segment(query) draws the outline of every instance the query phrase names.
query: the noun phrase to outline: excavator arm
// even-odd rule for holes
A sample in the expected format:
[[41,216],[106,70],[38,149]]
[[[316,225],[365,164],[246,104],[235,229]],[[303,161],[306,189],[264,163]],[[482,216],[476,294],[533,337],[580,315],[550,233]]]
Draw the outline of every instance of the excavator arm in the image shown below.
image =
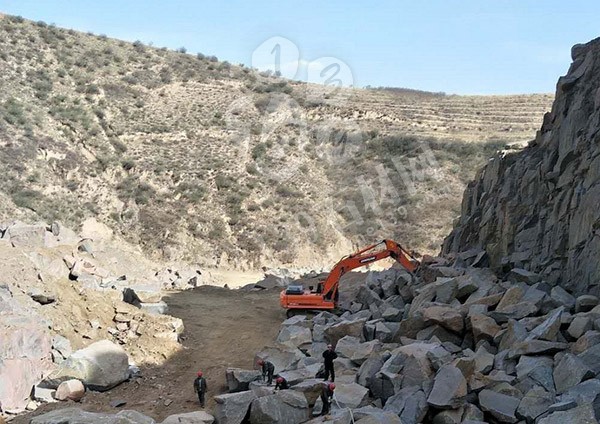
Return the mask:
[[[388,257],[391,257],[397,261],[406,269],[411,272],[414,272],[420,264],[410,253],[397,243],[391,240],[382,240],[381,242],[374,244],[343,258],[336,264],[322,284],[322,287],[315,293],[303,290],[301,286],[282,291],[280,297],[280,302],[283,307],[287,309],[334,309],[337,303],[339,283],[342,276],[352,270],[372,263]],[[378,249],[381,245],[383,248]]]
[[[323,294],[326,299],[336,298],[338,288],[341,277],[346,273],[352,270],[386,258],[391,257],[400,263],[408,271],[413,272],[418,268],[419,262],[407,251],[397,243],[391,240],[382,240],[382,241],[367,247],[353,254],[343,258],[338,262],[329,274],[324,283],[323,288]],[[385,245],[384,249],[377,251],[373,251],[381,245]]]

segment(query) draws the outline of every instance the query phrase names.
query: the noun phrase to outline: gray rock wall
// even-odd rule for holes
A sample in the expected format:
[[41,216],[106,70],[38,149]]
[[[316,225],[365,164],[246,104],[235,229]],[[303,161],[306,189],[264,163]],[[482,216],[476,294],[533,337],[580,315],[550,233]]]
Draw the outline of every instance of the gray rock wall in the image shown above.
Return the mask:
[[544,274],[553,285],[559,284],[578,294],[585,292],[600,294],[600,38],[583,45],[576,45],[572,50],[573,62],[566,76],[560,78],[557,85],[556,98],[551,112],[545,115],[541,130],[527,148],[517,153],[499,154],[484,167],[466,189],[463,200],[461,217],[443,244],[442,254],[459,253],[475,248],[483,248],[488,252],[491,267],[518,267]]

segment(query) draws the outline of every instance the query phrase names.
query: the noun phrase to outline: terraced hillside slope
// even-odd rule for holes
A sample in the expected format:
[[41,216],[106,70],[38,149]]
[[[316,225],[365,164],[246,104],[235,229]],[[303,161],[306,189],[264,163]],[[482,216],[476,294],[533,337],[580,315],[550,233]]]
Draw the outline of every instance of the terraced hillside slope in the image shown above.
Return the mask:
[[508,143],[522,144],[532,138],[553,95],[466,97],[397,90],[344,89],[333,92],[323,87],[280,79],[206,56],[171,51],[63,29],[10,16],[0,16],[0,219],[59,220],[75,228],[86,218],[95,217],[149,253],[163,259],[192,261],[206,267],[249,269],[293,263],[297,266],[328,264],[356,246],[382,237],[395,238],[419,252],[434,252],[459,210],[459,197],[466,183],[491,154]]

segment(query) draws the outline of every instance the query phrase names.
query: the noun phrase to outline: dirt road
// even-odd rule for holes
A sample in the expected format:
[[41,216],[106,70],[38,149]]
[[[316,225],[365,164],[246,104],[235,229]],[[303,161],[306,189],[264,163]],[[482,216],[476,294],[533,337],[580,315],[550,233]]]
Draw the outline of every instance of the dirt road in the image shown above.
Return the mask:
[[[254,354],[275,340],[280,324],[285,318],[285,314],[278,304],[278,290],[255,292],[245,292],[208,286],[203,286],[194,290],[169,294],[164,300],[168,303],[171,315],[184,320],[183,348],[160,367],[141,367],[143,378],[125,383],[105,393],[89,392],[81,403],[81,407],[90,411],[117,412],[118,409],[110,406],[111,401],[122,400],[128,403],[119,409],[132,409],[161,420],[172,414],[197,410],[198,406],[192,384],[197,370],[202,369],[208,381],[207,411],[214,408],[213,395],[226,392],[225,371],[227,367],[252,368]],[[31,416],[55,409],[78,405],[61,402],[43,406],[33,413],[16,419],[14,423],[28,423]]]

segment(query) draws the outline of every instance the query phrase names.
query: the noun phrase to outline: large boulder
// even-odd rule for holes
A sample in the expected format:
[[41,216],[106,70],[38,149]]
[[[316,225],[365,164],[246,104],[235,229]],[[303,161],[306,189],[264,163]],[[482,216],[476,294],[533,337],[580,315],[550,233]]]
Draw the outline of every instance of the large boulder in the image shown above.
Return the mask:
[[561,401],[573,401],[577,403],[577,404],[592,403],[600,393],[600,380],[596,379],[591,379],[583,382],[567,390],[561,397]]
[[594,410],[591,404],[584,404],[566,411],[560,411],[554,412],[543,418],[538,421],[538,424],[564,424],[568,423],[587,424],[595,424],[598,422],[595,415]]
[[342,408],[350,408],[352,409],[367,405],[369,391],[368,389],[356,383],[337,383],[335,391],[335,399],[338,405]]
[[357,383],[365,387],[370,388],[373,380],[375,376],[381,369],[384,363],[382,355],[378,353],[374,353],[362,363],[357,375]]
[[422,312],[423,318],[426,324],[432,323],[437,324],[451,331],[459,333],[464,329],[464,322],[462,314],[457,309],[447,306],[431,306],[426,308]]
[[472,329],[474,340],[476,343],[482,341],[492,341],[501,329],[501,327],[492,318],[482,314],[474,314],[469,317],[469,321]]
[[585,364],[597,374],[600,373],[600,344],[592,346],[588,349],[578,355],[578,357],[582,359]]
[[550,406],[554,403],[555,397],[552,393],[548,392],[540,387],[534,387],[524,395],[520,402],[516,414],[518,418],[526,420],[529,423],[533,423],[535,419],[547,411]]
[[396,414],[400,417],[403,424],[414,424],[421,423],[426,415],[428,410],[427,396],[418,386],[412,386],[400,390],[386,401],[384,411],[392,412]]
[[543,387],[546,391],[555,392],[555,386],[553,374],[553,359],[549,357],[539,356],[521,356],[518,363],[515,368],[518,380],[523,384],[536,385]]
[[325,335],[330,344],[336,345],[338,341],[342,338],[346,336],[352,336],[363,340],[363,330],[365,325],[366,319],[361,319],[354,321],[344,320],[325,329]]
[[249,414],[249,408],[252,403],[257,397],[253,391],[247,391],[236,393],[219,395],[214,397],[216,404],[214,411],[216,422],[220,424],[241,424]]
[[253,381],[259,380],[262,375],[261,371],[257,370],[247,370],[236,368],[228,368],[226,371],[226,379],[228,387],[230,393],[246,391],[249,390],[249,384]]
[[553,375],[556,387],[556,391],[560,394],[572,387],[587,379],[594,377],[595,373],[588,367],[582,359],[570,353],[565,353],[554,369]]
[[497,420],[504,423],[516,423],[518,420],[515,415],[516,410],[519,405],[519,399],[514,397],[492,391],[493,390],[484,389],[479,394],[479,403],[483,411],[488,413]]
[[303,393],[308,403],[311,407],[314,405],[321,393],[324,383],[323,379],[307,379],[297,384],[292,386],[291,389],[299,392]]
[[458,407],[462,404],[467,393],[467,383],[461,371],[456,367],[452,365],[445,365],[439,369],[435,377],[433,388],[427,399],[428,404],[437,408],[444,409],[453,409]]
[[72,379],[77,379],[83,382],[89,389],[97,391],[104,391],[112,388],[121,383],[129,378],[129,366],[127,353],[121,347],[110,341],[106,340],[102,340],[94,343],[83,349],[76,351],[66,360],[60,364],[59,368],[48,377],[44,382],[45,387],[56,388],[61,382]]
[[297,424],[305,422],[309,419],[309,409],[307,400],[303,394],[290,390],[284,390],[275,394],[259,398],[254,400],[251,405],[250,420],[250,424],[271,424],[282,423]]
[[125,410],[115,414],[95,413],[84,411],[78,408],[68,408],[57,410],[32,418],[29,424],[82,424],[86,423],[103,424],[155,424],[155,420],[136,411]]
[[212,424],[215,422],[215,418],[207,412],[203,411],[194,411],[196,412],[191,412],[172,415],[167,417],[161,424]]
[[525,341],[517,343],[511,348],[508,357],[510,359],[517,358],[522,355],[528,355],[551,354],[567,349],[568,345],[566,343],[545,341],[543,340],[532,340],[530,341]]
[[296,369],[298,362],[306,357],[299,349],[282,344],[278,344],[274,346],[265,348],[256,355],[255,359],[255,363],[260,359],[266,360],[274,364],[276,374],[284,371]]
[[341,356],[349,359],[358,365],[360,365],[367,360],[368,357],[373,353],[382,349],[382,343],[377,340],[362,343],[360,339],[352,336],[346,336],[339,340],[336,346],[336,352]]
[[393,412],[388,412],[372,406],[367,406],[352,410],[352,417],[355,423],[376,424],[402,424],[404,423],[398,415]]
[[537,339],[549,341],[556,341],[559,331],[561,324],[561,317],[564,310],[564,307],[561,306],[550,313],[544,321],[533,329],[527,337],[526,339],[527,341]]
[[310,329],[304,326],[296,325],[285,325],[287,326],[282,326],[277,338],[277,342],[293,347],[304,347],[312,343],[312,334]]
[[374,397],[380,399],[384,402],[396,393],[396,390],[404,387],[417,386],[421,386],[431,380],[435,372],[431,363],[427,356],[429,352],[439,347],[440,344],[416,342],[398,348],[392,351],[390,356],[385,362],[381,369],[371,380],[370,388]]

